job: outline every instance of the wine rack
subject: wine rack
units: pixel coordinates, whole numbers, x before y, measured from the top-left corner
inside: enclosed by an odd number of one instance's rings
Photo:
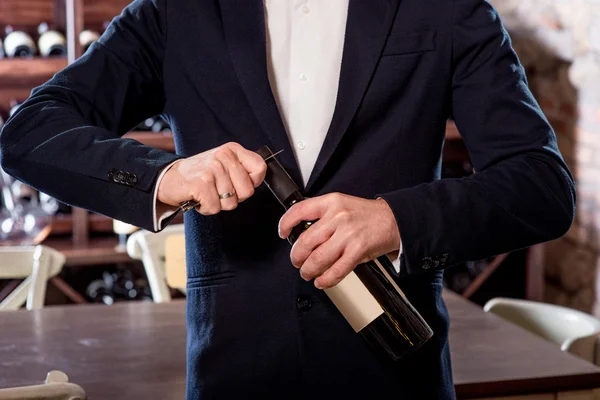
[[[85,50],[79,40],[81,33],[84,29],[102,33],[112,19],[131,1],[125,0],[96,1],[92,0],[0,0],[0,38],[5,38],[3,33],[8,25],[15,31],[25,32],[35,39],[39,25],[45,23],[64,34],[67,40],[67,53],[65,57],[44,58],[38,55],[25,58],[0,58],[0,117],[5,120],[9,117],[9,110],[27,98],[33,88],[47,81],[56,73],[81,56]],[[94,240],[97,234],[105,235],[113,233],[112,219],[77,208],[70,208],[70,213],[57,214],[54,219],[51,235],[52,240],[70,241],[71,245],[80,249],[102,245],[107,245],[105,241]],[[169,132],[159,132],[131,131],[126,136],[150,146],[174,152],[172,136]],[[109,249],[115,246],[111,243]]]

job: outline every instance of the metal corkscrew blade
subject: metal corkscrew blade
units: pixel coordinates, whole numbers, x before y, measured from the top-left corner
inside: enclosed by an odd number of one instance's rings
[[[193,200],[189,200],[181,203],[180,202],[179,209],[184,212],[187,212],[199,206],[200,202]],[[284,149],[282,149],[264,158],[264,161],[268,161],[268,160],[273,158],[284,151]]]

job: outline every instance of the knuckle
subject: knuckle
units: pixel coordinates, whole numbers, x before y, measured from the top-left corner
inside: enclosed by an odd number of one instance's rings
[[[289,211],[291,211],[295,213],[303,213],[307,205],[307,203],[306,202],[310,200],[306,200],[304,201],[303,201],[293,204]]]
[[[213,215],[214,215],[220,212],[221,211],[221,207],[219,206],[212,206],[208,208],[210,214]]]
[[[326,261],[326,256],[322,248],[317,248],[312,251],[312,252],[310,257],[312,262],[318,266],[322,266]]]
[[[215,183],[215,179],[214,174],[204,172],[199,175],[199,180],[205,185],[212,185]]]
[[[351,214],[348,210],[342,209],[336,214],[336,218],[337,218],[339,222],[346,223],[350,221],[351,219]]]
[[[332,193],[331,193],[327,196],[329,197],[329,201],[337,205],[341,204],[342,200],[342,196],[340,193],[336,192]]]
[[[253,187],[249,186],[251,187],[245,187],[241,189],[240,190],[238,193],[239,197],[244,200],[249,198],[254,195],[255,191]]]
[[[217,173],[223,173],[225,170],[222,163],[217,159],[215,159],[217,158],[213,159],[210,165],[211,169]]]
[[[267,165],[265,161],[261,158],[258,169],[259,174],[262,176],[266,174],[267,170]]]
[[[232,158],[233,154],[231,148],[227,147],[220,147],[215,153],[215,158],[219,159],[228,160]]]
[[[190,199],[193,199],[197,201],[201,198],[201,193],[199,189],[198,188],[194,188],[194,189],[190,191],[189,195]]]
[[[334,282],[334,284],[340,282],[343,278],[345,274],[345,271],[340,266],[337,266],[330,268],[330,276]]]
[[[237,208],[237,202],[226,202],[221,208],[222,210],[231,211]]]

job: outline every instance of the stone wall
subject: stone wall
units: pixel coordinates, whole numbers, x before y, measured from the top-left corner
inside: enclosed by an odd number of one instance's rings
[[[503,19],[504,24],[511,35],[515,49],[526,69],[531,88],[557,134],[559,146],[576,179],[578,200],[576,222],[568,234],[562,239],[548,243],[545,257],[546,279],[545,301],[572,307],[600,316],[600,303],[597,299],[600,291],[600,254],[600,29],[600,0],[491,0]]]

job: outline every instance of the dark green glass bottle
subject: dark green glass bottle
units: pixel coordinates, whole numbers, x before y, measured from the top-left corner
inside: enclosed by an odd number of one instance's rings
[[[383,360],[396,361],[413,353],[433,336],[433,331],[419,313],[408,300],[389,273],[394,267],[386,255],[359,265],[344,280],[334,287],[324,291],[353,328]],[[264,183],[286,210],[304,199],[298,187],[267,146],[263,146],[258,152],[267,162],[267,172]],[[316,221],[307,221],[300,224],[293,229],[288,241],[293,244],[303,232],[309,228]]]

